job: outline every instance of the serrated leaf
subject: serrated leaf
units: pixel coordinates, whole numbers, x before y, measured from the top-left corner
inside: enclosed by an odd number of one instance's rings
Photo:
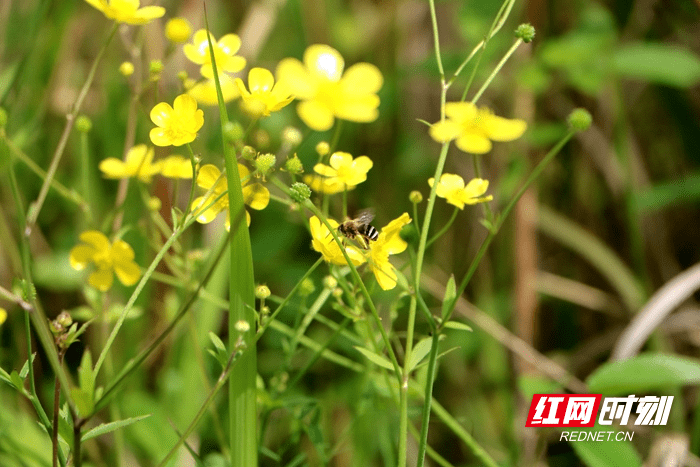
[[[452,311],[456,297],[456,283],[453,275],[451,275],[446,285],[444,298],[442,304],[442,319],[445,320],[449,313]]]
[[[671,86],[683,88],[691,87],[700,82],[700,59],[689,50],[676,46],[654,43],[638,43],[628,45],[616,51],[612,56],[613,67],[618,75]]]
[[[431,349],[433,340],[429,337],[421,340],[414,346],[408,358],[408,371],[410,372],[427,356]]]
[[[354,346],[354,348],[365,356],[369,360],[377,365],[382,367],[393,371],[394,369],[392,364],[389,360],[384,357],[373,352],[365,348],[357,346]]]
[[[71,394],[74,401],[79,414],[82,417],[89,415],[92,411],[94,407],[92,396],[93,395],[88,393],[80,387],[71,388]]]
[[[81,437],[81,441],[84,442],[90,439],[103,435],[132,424],[151,416],[151,414],[147,414],[122,420],[101,424],[84,433]]]
[[[220,338],[214,333],[210,331],[209,336],[210,340],[215,347],[220,351],[225,353],[226,352],[226,348],[224,344]]]
[[[587,382],[591,392],[609,395],[620,394],[630,394],[700,383],[700,360],[672,355],[653,353],[639,355],[628,360],[604,363],[588,377]]]
[[[619,466],[632,467],[642,466],[641,459],[630,442],[626,441],[614,442],[587,441],[571,441],[569,443],[580,459],[589,467],[615,467]],[[590,431],[585,429],[580,432]]]
[[[464,331],[471,332],[474,330],[469,326],[467,324],[455,321],[449,321],[444,324],[445,329],[446,328],[447,328]]]

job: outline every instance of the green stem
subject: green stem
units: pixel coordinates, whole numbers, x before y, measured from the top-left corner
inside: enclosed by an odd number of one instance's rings
[[[471,101],[474,105],[483,94],[483,93],[488,87],[491,83],[499,71],[500,71],[507,61],[517,49],[523,42],[519,37],[497,65],[482,86]]]
[[[439,239],[451,227],[460,211],[459,207],[455,207],[452,216],[442,229],[435,234],[431,239],[427,241],[426,248],[430,247],[433,243]]]
[[[82,188],[81,186],[82,195],[86,201],[87,215],[87,224],[89,225],[92,220],[91,200],[93,199],[90,187],[90,156],[88,146],[88,136],[86,132],[81,132],[80,137],[80,147],[81,169],[81,180]]]
[[[31,205],[27,219],[27,223],[24,233],[27,239],[36,222],[39,214],[46,198],[51,183],[54,178],[76,118],[94,78],[97,67],[108,46],[115,34],[119,25],[115,23],[105,43],[98,53],[89,71],[88,76],[70,112],[66,117],[67,121],[60,139],[51,161],[47,174],[36,201]]]

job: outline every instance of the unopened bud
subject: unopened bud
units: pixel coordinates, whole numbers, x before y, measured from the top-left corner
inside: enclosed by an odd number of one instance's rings
[[[121,63],[119,67],[119,71],[122,75],[126,77],[131,76],[134,72],[134,64],[128,61],[126,61]]]
[[[423,196],[421,192],[416,190],[410,192],[409,197],[409,201],[414,204],[418,204],[422,202],[423,200]]]
[[[590,113],[585,109],[581,108],[577,108],[571,112],[567,120],[570,127],[578,132],[587,130],[590,126],[592,122],[592,117]]]
[[[265,285],[260,285],[255,288],[255,294],[256,298],[263,300],[267,298],[271,295],[271,292],[269,288]]]
[[[330,150],[330,146],[327,142],[323,141],[321,142],[320,142],[316,145],[315,149],[319,156],[324,156],[328,154]]]
[[[303,173],[303,165],[301,161],[295,153],[294,156],[288,159],[285,164],[285,170],[293,175],[297,175]]]
[[[298,203],[302,203],[307,200],[308,200],[311,195],[311,189],[305,184],[301,182],[294,182],[290,188],[290,195],[293,200]]]
[[[522,41],[526,43],[530,43],[534,39],[535,35],[535,29],[530,23],[525,23],[520,25],[516,28],[515,35],[517,38],[522,39]]]
[[[88,133],[91,129],[92,127],[92,123],[89,117],[88,117],[84,115],[80,115],[76,120],[75,126],[77,131],[84,133]]]

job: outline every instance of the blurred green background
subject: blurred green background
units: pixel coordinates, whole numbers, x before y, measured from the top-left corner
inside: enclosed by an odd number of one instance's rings
[[[614,343],[635,312],[657,288],[700,259],[700,3],[691,1],[575,1],[518,1],[503,30],[488,43],[475,75],[474,93],[513,42],[512,30],[523,21],[533,24],[538,32],[533,44],[522,46],[499,74],[480,101],[504,117],[526,119],[529,129],[520,141],[499,144],[481,159],[483,177],[489,179],[493,210],[502,209],[537,162],[566,131],[565,117],[576,107],[586,107],[594,117],[592,128],[574,137],[526,196],[484,259],[465,296],[494,320],[582,380],[608,358]],[[439,121],[439,82],[427,1],[371,0],[208,1],[207,7],[213,34],[239,33],[248,64],[273,69],[284,56],[300,58],[308,44],[327,43],[340,51],[348,65],[365,60],[378,66],[384,75],[379,120],[369,124],[345,123],[337,148],[375,161],[367,181],[350,194],[350,212],[373,206],[378,228],[411,208],[407,193],[417,189],[427,197],[439,150],[422,121]],[[111,225],[107,214],[114,204],[118,182],[102,179],[97,163],[123,154],[131,89],[117,68],[142,44],[139,68],[147,70],[150,60],[167,58],[156,90],[146,92],[137,107],[136,144],[148,142],[148,111],[157,101],[171,101],[181,90],[178,71],[197,71],[163,36],[164,19],[185,16],[195,29],[203,26],[202,4],[197,1],[162,1],[167,16],[143,28],[121,27],[105,56],[82,111],[93,123],[89,143],[92,218],[52,189],[31,240],[37,291],[49,317],[85,304],[84,277],[69,268],[68,253],[83,229]],[[272,394],[310,358],[310,350],[287,357],[288,338],[272,329],[259,344],[264,452],[261,465],[394,465],[397,412],[378,381],[323,359],[315,363],[292,390]],[[109,27],[109,21],[84,1],[8,1],[0,5],[0,105],[8,112],[7,139],[41,168],[47,168],[71,106]],[[475,332],[450,334],[444,348],[459,347],[441,359],[434,397],[502,465],[580,466],[581,460],[556,432],[523,428],[531,393],[564,390],[493,337],[494,331],[468,320]],[[171,423],[181,429],[192,419],[219,369],[206,352],[209,331],[225,335],[225,312],[211,303],[201,302],[146,366],[127,382],[116,401],[123,416],[154,415],[124,430],[123,465],[154,465],[178,438]],[[274,202],[264,211],[252,213],[251,234],[257,283],[267,283],[275,296],[285,296],[317,257],[298,214]],[[36,425],[32,407],[9,386],[0,386],[0,466],[49,465],[50,440]],[[436,3],[444,66],[449,76],[486,33],[501,3],[496,1],[467,2],[444,0]],[[20,273],[16,211],[6,176],[11,164],[20,181],[25,205],[37,198],[42,180],[21,161],[12,162],[5,150],[0,161],[0,285],[10,290]],[[177,289],[154,281],[139,299],[139,313],[128,321],[116,343],[115,366],[119,368],[165,326],[185,294]],[[477,222],[484,214],[478,205],[461,212],[452,228],[428,253],[426,274],[443,286],[450,273],[461,279],[487,231]],[[694,456],[700,454],[700,426],[696,386],[677,392],[672,425],[634,441],[639,458],[653,460],[652,448],[665,432],[684,435]],[[255,138],[260,150],[278,151],[282,129],[293,124],[307,136],[296,150],[308,174],[316,161],[315,145],[333,134],[308,134],[291,105],[262,122]],[[10,317],[0,328],[0,367],[19,370],[27,359],[22,311],[1,300]],[[697,303],[683,305],[695,314],[673,329],[663,328],[657,333],[654,348],[689,356],[698,355]],[[134,246],[141,267],[152,259],[140,219],[148,212],[132,180],[124,209],[125,239]],[[454,465],[478,465],[469,450],[436,418],[430,432],[429,444]],[[205,163],[222,164],[217,108],[205,108],[205,126],[195,144]],[[210,415],[193,440],[207,465],[222,465],[218,427],[227,425]],[[621,287],[603,273],[607,259],[581,244],[580,229],[593,236],[622,262],[633,280]],[[55,178],[64,186],[81,190],[80,137],[74,132]],[[196,226],[183,242],[188,250],[209,249],[223,234],[222,225]],[[308,306],[321,291],[324,266],[313,276],[317,290],[281,314],[279,320],[292,327],[299,320],[298,307]],[[407,299],[391,310],[388,305],[398,292],[378,293],[379,310],[403,330]],[[36,366],[44,406],[51,407],[53,386],[50,368],[40,350]],[[451,147],[445,171],[473,178],[472,157]],[[111,465],[114,447],[110,438],[86,444],[87,455]],[[145,189],[162,199],[167,216],[174,183],[159,177]],[[436,230],[449,220],[453,209],[439,199],[433,224]],[[337,353],[364,363],[345,337],[331,345]],[[228,278],[223,267],[207,289],[224,298]],[[68,367],[75,371],[90,334],[67,354]],[[315,322],[306,335],[324,343],[333,331]],[[472,68],[460,75],[447,100],[459,100]],[[118,285],[112,293],[114,303],[125,302],[131,290]],[[248,121],[235,102],[228,105],[230,115],[245,125]],[[336,323],[343,317],[329,307],[322,313]],[[414,399],[410,415],[417,423],[421,404]],[[225,419],[224,398],[214,410]],[[157,158],[174,153],[168,148],[157,150]]]

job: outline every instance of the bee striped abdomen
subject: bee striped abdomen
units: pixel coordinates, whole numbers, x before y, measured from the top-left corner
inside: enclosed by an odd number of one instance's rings
[[[359,230],[360,234],[373,241],[375,241],[378,239],[379,233],[376,228],[371,225],[367,224],[365,224],[360,226]]]

